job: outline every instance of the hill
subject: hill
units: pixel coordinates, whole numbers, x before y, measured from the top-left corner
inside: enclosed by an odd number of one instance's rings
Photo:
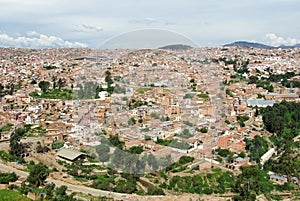
[[[271,49],[276,48],[276,47],[265,45],[260,43],[256,43],[244,41],[239,41],[229,44],[223,45],[226,46],[234,46],[249,47],[256,48],[267,49]]]
[[[269,49],[284,48],[284,49],[289,48],[300,48],[300,44],[292,45],[294,46],[289,46],[281,45],[277,47],[267,45],[260,43],[256,43],[244,41],[236,41],[238,42],[234,42],[229,44],[224,45],[225,47],[228,46],[234,46],[243,47],[256,48],[265,49]]]
[[[185,50],[194,48],[188,45],[179,44],[175,44],[173,45],[164,46],[157,49],[163,49],[178,50]]]

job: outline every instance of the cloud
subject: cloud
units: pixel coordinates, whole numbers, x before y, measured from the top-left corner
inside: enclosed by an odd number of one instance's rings
[[[37,32],[35,31],[29,31],[25,33],[27,34],[27,35],[32,37],[41,35]]]
[[[16,47],[37,48],[49,48],[64,47],[68,48],[83,47],[87,47],[87,45],[83,43],[77,42],[70,42],[59,37],[55,36],[49,36],[32,31],[28,32],[27,31],[27,36],[12,37],[4,33],[0,33],[0,46],[12,47]]]
[[[103,28],[97,25],[87,24],[82,24],[80,25],[75,25],[74,31],[79,32],[98,32],[103,31]]]
[[[266,34],[265,38],[267,39],[268,43],[274,46],[287,45],[292,45],[299,44],[300,42],[300,40],[295,38],[289,38],[291,37],[286,38],[278,36],[277,35],[273,33],[268,33],[270,34]]]
[[[173,22],[169,22],[171,21],[164,20],[153,18],[144,18],[140,19],[137,19],[129,20],[129,23],[134,24],[145,25],[149,26],[150,25],[156,24],[169,25],[176,24]]]

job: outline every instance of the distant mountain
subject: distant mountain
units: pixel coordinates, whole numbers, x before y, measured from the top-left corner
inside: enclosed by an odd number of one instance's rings
[[[229,44],[223,45],[226,46],[235,46],[248,47],[255,48],[268,49],[272,49],[276,47],[265,45],[260,43],[256,43],[244,41],[239,41]]]
[[[178,44],[174,44],[176,45],[170,45],[158,48],[159,49],[163,49],[178,50],[185,50],[194,48],[188,45]]]
[[[278,48],[300,48],[300,44],[295,44],[297,45],[290,46],[282,45],[278,46]]]
[[[292,45],[294,46],[289,46],[281,45],[277,47],[267,45],[259,43],[256,43],[244,41],[239,41],[235,42],[232,42],[234,43],[224,45],[225,47],[228,46],[233,46],[248,47],[253,48],[268,49],[285,48],[300,48],[300,44]]]

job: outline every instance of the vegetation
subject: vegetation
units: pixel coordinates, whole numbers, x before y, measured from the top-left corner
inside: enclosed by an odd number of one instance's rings
[[[17,176],[14,172],[12,173],[1,173],[0,171],[0,184],[8,184],[10,182],[15,182],[17,180]]]
[[[270,181],[268,176],[266,172],[262,171],[258,166],[246,166],[242,168],[242,172],[238,177],[235,183],[234,187],[234,191],[240,195],[238,195],[234,196],[234,200],[251,200],[255,201],[256,199],[256,195],[264,194],[268,194],[274,189],[273,185]]]
[[[237,120],[239,124],[241,127],[245,127],[245,121],[248,121],[249,119],[249,117],[247,116],[237,116]]]
[[[156,113],[151,113],[150,116],[155,119],[159,119],[160,118],[158,114]]]
[[[33,167],[30,171],[28,178],[27,176],[27,181],[36,188],[44,184],[45,181],[49,174],[48,168],[44,165],[40,163],[38,164],[33,166]]]
[[[56,142],[52,144],[52,149],[54,150],[59,149],[63,147],[65,143],[63,142]]]
[[[26,148],[23,143],[20,142],[21,137],[23,137],[25,135],[26,131],[24,128],[18,128],[11,134],[10,141],[10,154],[17,158],[22,157],[25,152],[26,152]]]
[[[263,138],[259,136],[255,136],[253,140],[247,139],[246,140],[246,150],[248,150],[250,154],[249,154],[251,162],[252,161],[257,161],[255,162],[260,163],[260,160],[261,156],[265,154],[268,150],[268,142]]]
[[[184,129],[180,134],[178,134],[179,137],[188,138],[189,138],[193,136],[189,131],[188,129]]]
[[[136,120],[132,117],[128,120],[128,125],[131,126],[136,124]]]
[[[40,95],[36,92],[31,92],[30,95],[31,96],[35,98],[39,98],[52,99],[58,99],[71,100],[73,97],[74,96],[72,90],[68,89],[52,89],[44,92]]]
[[[205,99],[209,99],[209,95],[207,94],[198,94],[197,96],[200,98]]]
[[[203,133],[207,133],[208,131],[208,129],[204,127],[200,129],[200,132]]]
[[[152,187],[148,188],[148,190],[146,194],[147,195],[165,195],[164,191],[160,188],[159,188]]]
[[[264,168],[272,171],[282,175],[287,175],[288,181],[292,181],[293,176],[299,180],[300,178],[299,171],[300,173],[300,161],[299,150],[300,146],[299,142],[294,142],[294,137],[298,136],[300,131],[300,103],[290,102],[282,101],[284,102],[274,104],[273,107],[268,107],[261,110],[262,115],[265,126],[268,131],[272,133],[270,139],[275,145],[277,150],[280,154],[276,159],[272,159],[267,163],[266,163]]]
[[[56,69],[58,67],[50,65],[49,65],[47,66],[43,66],[44,69],[49,70]]]
[[[43,93],[46,93],[48,90],[50,86],[50,82],[46,81],[43,81],[39,82],[38,86],[39,86]]]
[[[30,199],[18,192],[11,190],[0,190],[0,201],[30,201]]]
[[[134,147],[129,147],[131,148],[127,151],[130,153],[135,154],[141,154],[143,151],[143,147],[141,146],[132,146]]]
[[[110,135],[109,140],[110,143],[114,146],[120,149],[124,149],[123,148],[125,144],[123,141],[120,141],[118,135]]]
[[[219,169],[213,169],[213,173],[204,174],[202,175],[200,174],[192,176],[186,176],[182,177],[178,176],[173,176],[168,182],[164,183],[163,182],[160,186],[169,190],[172,190],[182,192],[190,193],[207,194],[218,193],[223,194],[234,185],[234,180],[233,175],[232,175],[228,172],[223,172]]]
[[[7,124],[3,126],[0,128],[0,133],[3,132],[5,132],[10,131],[10,130],[13,126],[13,124]]]
[[[226,94],[231,97],[233,97],[233,95],[230,89],[227,88],[226,90]]]
[[[147,92],[152,90],[152,88],[138,88],[136,91],[136,93],[141,94],[143,94]]]
[[[12,162],[19,160],[18,159],[18,158],[13,155],[10,155],[12,154],[5,152],[7,151],[1,150],[0,151],[0,157],[3,161]]]

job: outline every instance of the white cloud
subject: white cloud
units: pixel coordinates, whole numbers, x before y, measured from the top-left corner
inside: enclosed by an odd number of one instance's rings
[[[103,31],[103,28],[97,25],[87,24],[82,24],[80,25],[75,25],[74,31],[79,32],[98,32]]]
[[[4,33],[0,33],[0,46],[13,47],[17,47],[38,48],[45,48],[64,47],[68,48],[81,47],[87,47],[87,45],[83,43],[77,42],[70,42],[62,39],[62,38],[55,36],[49,36],[42,34],[40,34],[34,31],[29,31],[31,32],[27,32],[28,37],[23,36],[15,37],[10,36]]]
[[[299,44],[300,42],[300,40],[295,38],[289,38],[291,37],[286,38],[278,36],[277,35],[273,33],[268,33],[270,34],[266,34],[265,38],[266,38],[268,43],[271,45],[276,46],[285,45],[289,46],[287,45],[292,45]]]

